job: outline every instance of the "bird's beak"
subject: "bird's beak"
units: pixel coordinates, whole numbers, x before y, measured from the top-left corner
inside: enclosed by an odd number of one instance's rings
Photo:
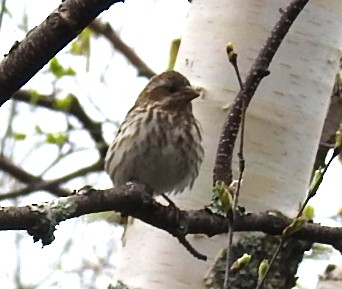
[[[200,96],[200,94],[199,90],[194,87],[190,86],[186,86],[186,87],[182,89],[182,94],[186,95],[189,100],[190,101]]]

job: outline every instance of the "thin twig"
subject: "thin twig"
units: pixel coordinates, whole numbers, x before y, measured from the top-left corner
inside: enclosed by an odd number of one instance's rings
[[[40,177],[35,176],[16,166],[4,158],[0,158],[0,168],[22,182],[27,183],[26,187],[16,190],[12,191],[8,193],[0,195],[0,201],[26,195],[34,191],[43,190],[47,190],[55,195],[60,197],[70,195],[70,191],[60,188],[59,186],[64,183],[70,180],[87,174],[91,172],[99,171],[103,169],[103,162],[104,161],[100,160],[93,164],[89,166],[80,169],[71,173],[55,179],[51,180],[45,180]]]
[[[286,240],[285,238],[281,238],[281,239],[272,257],[268,267],[265,273],[265,274],[260,280],[256,288],[257,289],[261,289],[264,284],[266,279],[269,274],[270,270],[274,263],[276,259],[276,258],[280,252],[281,249]]]
[[[230,268],[229,268],[231,261],[231,249],[233,241],[233,236],[235,228],[235,221],[237,216],[238,202],[240,191],[243,176],[245,164],[245,161],[243,155],[244,130],[245,122],[245,112],[246,112],[245,108],[243,108],[242,113],[243,114],[241,123],[240,146],[240,150],[238,154],[239,160],[240,165],[238,182],[236,191],[233,197],[233,201],[232,212],[233,216],[229,223],[230,228],[228,232],[228,242],[226,260],[226,264],[227,266],[225,272],[224,284],[223,288],[228,289],[229,274]]]
[[[327,170],[335,157],[339,154],[340,150],[339,148],[335,148],[333,153],[331,157],[317,180],[314,180],[315,182],[314,186],[310,189],[304,202],[301,206],[297,215],[296,218],[298,218],[303,215],[302,214],[305,208],[309,201],[316,193],[320,185]],[[280,241],[275,251],[272,256],[272,258],[266,271],[264,275],[260,280],[256,288],[257,289],[261,289],[265,282],[265,281],[269,274],[271,268],[274,263],[275,260],[288,237],[286,236],[282,236]]]
[[[34,184],[47,184],[43,189],[49,190],[53,194],[57,196],[64,196],[68,195],[68,191],[57,186],[59,184],[53,185],[48,185],[48,182],[43,180],[42,178],[34,175],[13,164],[10,160],[2,156],[0,159],[0,169],[13,177],[23,183],[29,184],[24,188],[19,189],[0,195],[0,201],[2,200],[14,198],[25,195],[35,190],[30,186],[34,186]],[[27,192],[25,194],[25,188]],[[26,189],[31,188],[28,190]]]
[[[241,114],[241,124],[240,143],[238,155],[239,159],[239,176],[236,190],[233,195],[232,216],[231,220],[229,222],[228,240],[226,256],[226,266],[224,280],[223,289],[228,289],[229,275],[231,259],[231,250],[233,241],[233,237],[235,226],[235,222],[237,215],[238,202],[243,175],[245,166],[245,162],[243,154],[244,140],[245,121],[245,117],[246,109],[244,101],[242,101]],[[234,51],[232,45],[227,45],[227,51],[230,63],[232,64],[235,70],[238,80],[240,87],[241,92],[244,90],[242,81],[241,77],[237,63],[237,55]]]
[[[200,260],[205,261],[207,260],[207,257],[204,255],[200,253],[186,240],[185,236],[176,235],[175,237],[176,237],[181,244],[185,247],[188,252],[196,258]]]
[[[310,200],[316,193],[320,185],[327,170],[331,164],[335,157],[339,155],[340,150],[339,148],[335,148],[331,157],[328,162],[324,167],[322,172],[312,188],[309,191],[306,198],[297,215],[297,218],[302,215],[304,209]]]
[[[96,33],[102,35],[108,39],[112,43],[113,47],[123,54],[126,58],[137,70],[139,76],[144,76],[149,78],[154,77],[155,73],[135,52],[135,51],[124,42],[122,40],[112,27],[111,27],[109,23],[103,23],[98,20],[94,20],[88,27]]]

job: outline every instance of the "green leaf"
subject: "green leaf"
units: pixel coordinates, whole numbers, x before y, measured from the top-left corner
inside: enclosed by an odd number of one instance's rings
[[[46,142],[51,144],[55,144],[59,146],[63,145],[64,144],[68,141],[68,136],[63,132],[59,132],[55,133],[47,133],[46,136]]]
[[[42,96],[39,92],[35,90],[31,90],[30,93],[30,101],[29,101],[31,105],[36,105],[38,101]]]
[[[332,253],[332,249],[330,246],[316,243],[311,247],[311,249],[305,256],[305,258],[310,259],[315,259],[313,260],[322,259],[327,259],[330,255]]]
[[[311,181],[311,183],[309,189],[309,196],[312,197],[315,195],[323,178],[323,171],[324,171],[321,167],[314,172],[314,175]]]
[[[55,99],[53,105],[54,107],[64,111],[69,111],[72,104],[75,98],[76,97],[72,94],[70,94],[66,97],[61,99]]]
[[[50,61],[49,65],[49,69],[56,78],[59,79],[64,76],[72,76],[76,75],[76,73],[71,67],[65,68],[60,64],[56,57],[55,57]]]
[[[223,182],[217,181],[219,182],[216,182],[213,188],[213,194],[211,203],[206,208],[212,212],[212,213],[221,215],[226,216],[232,209],[232,205],[233,199],[232,194],[230,191],[230,187],[229,187]]]
[[[341,206],[338,210],[337,215],[340,217],[342,217],[342,208]]]
[[[341,148],[342,144],[342,124],[340,124],[338,131],[336,131],[335,147],[336,148]]]
[[[169,61],[168,65],[167,70],[173,70],[174,68],[178,53],[181,42],[181,39],[179,38],[175,39],[171,42],[171,44],[169,54]]]
[[[312,220],[314,218],[315,212],[314,207],[310,205],[308,205],[304,208],[303,213],[303,217],[304,215],[307,220]]]
[[[252,256],[246,253],[244,253],[242,257],[238,258],[232,265],[230,268],[231,271],[236,272],[242,269],[248,265],[250,261]]]
[[[43,131],[39,125],[35,125],[35,131],[39,134],[43,134]]]
[[[260,281],[265,275],[268,269],[269,265],[269,261],[266,259],[264,259],[260,264],[258,270],[258,280]]]
[[[65,75],[71,76],[75,76],[76,74],[76,72],[70,67],[69,67],[65,70],[64,74],[65,72]]]
[[[296,232],[300,230],[307,222],[307,219],[303,216],[299,216],[301,217],[296,218],[292,223],[283,230],[282,235],[282,236],[287,237],[288,237],[292,235]]]
[[[15,140],[21,141],[26,139],[26,134],[17,132],[13,132],[13,133],[12,135]]]
[[[71,43],[70,53],[74,55],[80,55],[89,56],[90,52],[90,42],[91,30],[88,28],[86,28],[80,33],[76,40]]]

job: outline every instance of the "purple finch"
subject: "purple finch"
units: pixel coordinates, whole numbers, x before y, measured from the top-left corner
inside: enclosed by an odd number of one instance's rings
[[[178,72],[168,71],[152,78],[137,98],[135,105],[130,109],[119,129],[116,138],[109,148],[105,160],[105,169],[115,185],[122,185],[132,181],[144,184],[153,189],[155,195],[173,192],[177,193],[182,192],[187,187],[191,188],[198,175],[200,166],[203,159],[204,153],[201,142],[201,134],[199,126],[193,114],[191,101],[200,95],[192,88],[188,80]]]

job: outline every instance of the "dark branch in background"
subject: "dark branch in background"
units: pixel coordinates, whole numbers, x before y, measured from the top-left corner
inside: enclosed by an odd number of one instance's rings
[[[86,113],[75,96],[67,96],[70,100],[70,104],[68,110],[56,106],[56,101],[53,96],[45,95],[39,95],[39,97],[33,97],[31,91],[22,90],[18,90],[12,97],[13,99],[24,102],[30,104],[34,103],[36,105],[52,110],[57,111],[68,114],[73,116],[81,122],[83,126],[88,132],[96,144],[96,146],[99,151],[101,158],[104,158],[108,147],[103,137],[102,132],[102,127],[101,123],[93,121]]]
[[[20,90],[13,94],[13,99],[15,100],[24,102],[28,104],[35,105],[73,116],[80,121],[86,131],[90,134],[96,145],[96,149],[99,151],[100,157],[99,161],[87,167],[78,170],[74,172],[52,180],[44,180],[43,178],[36,176],[30,174],[13,164],[7,159],[3,157],[0,158],[0,169],[9,174],[21,182],[27,184],[25,187],[0,195],[0,200],[9,199],[27,195],[35,191],[42,190],[48,191],[57,196],[66,196],[70,194],[70,191],[59,187],[62,184],[74,178],[83,176],[89,173],[103,170],[103,160],[108,147],[103,137],[101,123],[93,121],[86,113],[75,96],[68,96],[70,102],[67,109],[56,105],[56,100],[53,95],[45,95],[33,96],[30,91]]]
[[[59,186],[64,183],[77,177],[80,177],[92,172],[101,171],[103,170],[103,161],[101,160],[94,164],[58,178],[51,180],[45,180],[40,177],[35,176],[14,165],[10,161],[3,157],[0,157],[0,169],[7,173],[21,182],[27,184],[27,186],[23,188],[4,194],[0,194],[0,201],[2,200],[14,198],[27,195],[35,191],[42,190],[50,191],[54,195],[61,197],[70,195],[70,191],[60,188]]]
[[[4,60],[0,64],[0,106],[10,98],[12,94],[16,91],[38,72],[54,55],[64,47],[73,39],[99,15],[102,11],[106,10],[115,3],[123,1],[115,0],[107,0],[103,1],[91,0],[66,0],[61,3],[59,7],[50,14],[41,24],[30,31],[22,41],[14,43],[8,54],[6,55]]]
[[[339,81],[342,81],[342,66],[340,71],[338,72],[335,79],[335,83],[333,89],[331,97],[331,101],[324,125],[320,141],[320,144],[327,144],[334,145],[334,140],[335,134],[339,127],[339,125],[342,119],[342,83],[339,83]]]
[[[316,156],[313,172],[320,167],[324,167],[327,154],[330,149],[334,147],[335,139],[335,133],[339,128],[339,126],[342,121],[342,57],[340,60],[340,71],[336,74],[334,86],[332,92],[331,99],[328,111],[323,128],[319,146]]]
[[[9,160],[2,156],[1,158],[0,156],[0,169],[13,177],[23,183],[26,183],[30,185],[28,186],[33,186],[36,184],[43,184],[45,185],[45,189],[51,191],[54,195],[59,196],[66,196],[70,194],[68,191],[58,187],[59,186],[49,184],[40,177],[38,177],[27,172],[11,163]],[[5,199],[12,198],[24,195],[25,194],[13,194],[12,192],[8,194],[4,194],[0,195],[0,201]],[[17,191],[21,191],[23,189],[21,189]]]
[[[247,108],[259,84],[263,78],[269,74],[268,68],[276,52],[285,36],[298,15],[307,3],[309,0],[294,0],[289,5],[282,13],[281,17],[272,30],[270,36],[267,40],[264,46],[259,53],[243,85],[244,89],[243,91],[240,90],[229,110],[227,118],[223,127],[216,156],[216,160],[213,175],[214,184],[218,181],[222,181],[229,185],[231,184],[233,178],[232,171],[232,162],[233,152],[241,121],[241,111],[244,103],[246,108]]]
[[[114,210],[140,219],[145,222],[168,232],[174,236],[193,234],[205,234],[209,237],[227,232],[228,219],[215,215],[204,209],[200,210],[184,211],[172,206],[164,206],[155,201],[148,190],[143,185],[135,184],[127,185],[108,190],[81,189],[80,192],[67,197],[61,198],[48,202],[29,206],[0,208],[0,230],[26,230],[34,237],[35,241],[42,240],[43,244],[50,244],[54,239],[53,234],[56,225],[65,220],[87,214]],[[273,235],[279,235],[293,220],[281,215],[266,212],[254,214],[245,214],[237,217],[235,225],[235,231],[259,231]],[[342,228],[334,228],[308,223],[303,226],[299,231],[293,234],[293,238],[332,245],[342,253]]]
[[[150,78],[154,76],[155,72],[150,68],[147,65],[134,51],[134,50],[121,40],[121,39],[110,25],[109,23],[102,23],[98,20],[94,20],[89,26],[90,30],[91,29],[97,34],[105,36],[110,42],[116,50],[120,51],[127,59],[138,71],[138,76],[144,76]]]

